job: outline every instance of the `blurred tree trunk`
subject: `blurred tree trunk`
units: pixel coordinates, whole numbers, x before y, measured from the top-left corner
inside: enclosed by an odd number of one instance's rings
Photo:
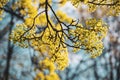
[[[99,80],[99,77],[97,71],[97,63],[95,59],[94,61],[94,72],[95,80]]]
[[[112,55],[110,55],[109,60],[110,64],[109,62],[110,66],[110,75],[109,80],[114,80],[113,75],[113,66],[112,59]]]
[[[9,29],[8,24],[4,29],[0,31],[0,40],[3,39],[3,38],[8,31]]]
[[[9,80],[9,76],[10,62],[12,57],[13,49],[13,45],[11,45],[11,40],[10,42],[9,37],[11,33],[13,25],[14,25],[13,20],[13,15],[11,15],[11,20],[9,24],[10,25],[9,28],[8,43],[8,47],[7,58],[6,65],[3,77],[3,80]]]
[[[119,52],[119,56],[117,60],[118,65],[117,68],[117,80],[120,80],[120,54]]]

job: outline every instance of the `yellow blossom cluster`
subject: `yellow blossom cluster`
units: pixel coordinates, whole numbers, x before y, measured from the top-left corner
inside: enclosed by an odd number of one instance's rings
[[[2,15],[4,10],[1,9],[2,7],[3,9],[4,5],[9,1],[7,0],[0,0],[0,15],[0,19],[2,19]]]
[[[48,28],[46,28],[45,32],[42,32],[39,36],[43,35],[42,36],[42,38],[38,40],[33,40],[35,39],[31,40],[31,42],[32,44],[30,45],[34,46],[35,50],[39,51],[39,53],[40,51],[42,55],[46,55],[46,52],[48,54],[47,57],[49,57],[52,62],[55,63],[57,68],[62,70],[63,69],[68,65],[68,52],[66,47],[64,48],[62,44],[60,44],[60,40],[64,41],[64,39],[61,33],[58,33],[58,35],[54,34],[57,32],[53,31],[49,26]],[[62,39],[59,38],[60,36],[61,38]]]
[[[21,12],[21,14],[23,14],[23,15],[26,14],[27,15],[27,18],[25,18],[25,24],[30,27],[33,24],[33,21],[35,17],[38,14],[37,7],[34,7],[34,5],[31,0],[21,0],[20,3],[19,3],[21,7],[23,7],[23,9],[22,8],[20,12]],[[27,13],[27,14],[26,13]],[[28,23],[27,23],[28,22]],[[27,23],[27,24],[26,23]]]
[[[38,25],[42,27],[43,25],[43,27],[46,26],[47,22],[45,13],[42,13],[42,14],[34,19],[30,17],[26,18],[25,20],[25,24],[30,27],[33,25],[34,22],[34,26]]]
[[[120,0],[117,4],[108,8],[109,10],[107,14],[108,15],[118,16],[120,13]]]
[[[58,76],[55,72],[55,67],[53,62],[47,58],[43,59],[45,60],[40,61],[39,66],[41,69],[42,67],[41,72],[38,72],[35,78],[35,80],[60,80]]]
[[[76,7],[78,7],[80,4],[80,7],[83,3],[84,4],[88,6],[88,10],[89,12],[93,12],[99,8],[106,8],[107,12],[107,16],[108,15],[116,16],[119,15],[120,11],[120,1],[118,0],[71,0],[72,4]]]
[[[20,24],[16,25],[15,29],[13,30],[10,36],[10,40],[12,40],[14,44],[18,44],[16,45],[23,47],[28,47],[28,41],[24,39],[26,38],[23,37],[23,33],[26,37],[27,38],[33,37],[32,33],[33,34],[35,34],[35,28],[33,28],[33,29],[28,32],[30,33],[26,33],[27,29],[27,26],[23,23],[24,24]]]
[[[38,72],[40,73],[37,73],[37,75],[34,80],[60,80],[58,76],[55,72],[48,75],[44,75],[42,72]]]
[[[58,10],[57,9],[56,14],[61,22],[62,21],[63,21],[67,23],[71,23],[73,19],[67,15],[67,14],[60,10]]]
[[[16,1],[12,6],[13,10],[17,10],[15,9],[20,8],[19,13],[20,11],[21,15],[33,18],[38,14],[37,7],[35,7],[35,3],[31,0],[18,0],[20,1]]]
[[[97,20],[93,18],[94,19],[90,19],[86,20],[86,26],[84,27],[77,27],[74,32],[75,33],[74,36],[77,36],[78,40],[79,41],[76,41],[74,45],[79,47],[80,45],[81,49],[84,49],[88,52],[86,53],[90,53],[91,57],[95,58],[96,57],[100,55],[102,53],[103,47],[102,39],[104,38],[107,33],[108,28],[107,28],[106,24],[101,21],[103,20]],[[79,50],[79,49],[80,48],[76,49]]]

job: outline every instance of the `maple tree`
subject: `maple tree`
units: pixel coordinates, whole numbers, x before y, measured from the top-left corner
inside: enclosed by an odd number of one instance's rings
[[[81,7],[83,4],[88,6],[88,9],[89,13],[93,12],[98,9],[101,8],[109,9],[109,11],[107,11],[106,15],[111,16],[115,16],[119,15],[120,11],[120,1],[118,0],[56,0],[20,0],[14,1],[10,3],[12,1],[4,0],[0,0],[0,15],[2,19],[3,12],[7,12],[19,19],[22,23],[15,24],[16,26],[12,31],[10,35],[10,40],[15,44],[24,48],[31,47],[38,52],[40,58],[36,65],[36,70],[37,74],[35,78],[35,80],[58,80],[60,79],[56,73],[55,72],[56,69],[62,70],[68,66],[68,52],[67,48],[70,47],[73,49],[73,52],[76,52],[82,49],[86,51],[90,57],[94,58],[101,55],[103,48],[103,44],[102,39],[106,36],[108,28],[107,24],[100,19],[90,18],[92,19],[87,19],[84,24],[80,23],[80,21],[69,16],[63,11],[60,10],[59,7],[60,7],[64,6],[67,2],[71,2],[71,5],[72,3],[74,7]],[[55,3],[58,7],[59,8],[57,10],[54,10],[53,6]],[[45,70],[46,70],[50,71],[46,74],[45,75]]]

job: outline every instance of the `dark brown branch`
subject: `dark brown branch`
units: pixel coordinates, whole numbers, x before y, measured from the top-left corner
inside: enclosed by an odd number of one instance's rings
[[[35,21],[38,16],[44,12],[46,11],[43,11],[41,12],[34,17],[32,26],[21,35],[19,39],[22,39],[23,36],[32,29],[35,25]]]
[[[113,3],[108,3],[110,4],[106,3],[100,3],[102,2],[98,3],[92,2],[88,2],[88,3],[96,5],[103,5],[108,6],[112,6],[116,5],[119,6],[120,4],[116,4],[120,1],[117,1]]]

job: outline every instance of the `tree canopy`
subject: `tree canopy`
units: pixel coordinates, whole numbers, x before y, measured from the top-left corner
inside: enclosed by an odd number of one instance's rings
[[[19,46],[25,48],[31,47],[32,48],[39,54],[39,60],[38,58],[36,62],[33,61],[36,67],[35,68],[37,74],[36,75],[35,80],[58,80],[60,79],[56,73],[55,74],[55,70],[64,70],[68,65],[69,60],[68,59],[68,47],[71,47],[72,51],[76,52],[80,50],[85,50],[88,55],[93,58],[97,58],[96,57],[101,55],[102,53],[103,48],[104,50],[103,42],[102,42],[107,33],[108,29],[108,25],[101,19],[95,18],[86,19],[84,23],[83,23],[78,19],[73,18],[63,11],[58,8],[60,8],[64,6],[67,2],[70,2],[76,9],[81,7],[82,5],[86,5],[89,13],[92,13],[99,9],[105,9],[105,15],[110,16],[118,16],[120,12],[120,1],[118,0],[15,0],[0,0],[0,16],[2,20],[4,12],[11,14],[11,20],[10,24],[14,24],[15,26],[11,31],[10,35],[9,36],[10,41]],[[13,20],[21,21],[18,23],[12,23],[16,21]],[[57,9],[54,8],[55,5]]]

